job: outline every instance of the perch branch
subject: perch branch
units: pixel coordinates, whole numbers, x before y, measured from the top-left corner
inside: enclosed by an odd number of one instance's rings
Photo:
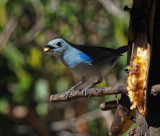
[[[160,84],[159,84],[152,86],[151,90],[151,94],[154,95],[156,95],[160,93]]]
[[[50,101],[53,102],[63,102],[72,100],[78,98],[83,97],[89,97],[102,96],[106,95],[121,94],[126,94],[127,92],[126,88],[124,86],[120,85],[120,86],[107,87],[91,88],[87,91],[87,96],[85,96],[85,95],[82,90],[78,90],[70,93],[68,99],[66,97],[65,98],[66,92],[58,94],[54,94],[50,96]]]

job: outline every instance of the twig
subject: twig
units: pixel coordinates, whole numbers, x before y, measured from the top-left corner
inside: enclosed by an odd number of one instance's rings
[[[160,93],[160,84],[159,84],[152,86],[151,90],[151,94],[154,95],[156,95]]]
[[[124,12],[121,11],[113,2],[114,1],[108,0],[99,0],[99,1],[108,12],[113,15],[117,17],[118,18],[122,19],[123,22],[124,16],[125,18]]]
[[[85,96],[85,95],[82,90],[78,90],[70,93],[68,99],[65,97],[66,93],[66,92],[58,94],[51,95],[50,97],[50,101],[53,102],[63,102],[72,100],[78,98],[83,97],[89,97],[102,96],[106,95],[121,94],[126,94],[127,92],[126,88],[124,86],[120,85],[121,86],[106,87],[92,88],[87,91],[87,96]]]
[[[38,33],[42,30],[43,26],[44,18],[43,9],[39,1],[40,0],[33,0],[35,1],[31,1],[31,3],[35,11],[36,15],[36,21],[32,28],[29,30],[30,31],[26,33],[22,40],[24,43],[27,43],[33,40]]]
[[[18,24],[18,22],[15,18],[11,18],[8,22],[0,36],[0,45],[2,45],[7,41],[8,41],[10,37],[14,31]]]
[[[47,130],[50,132],[54,132],[59,133],[67,129],[75,128],[77,123],[85,121],[89,122],[89,121],[101,118],[102,118],[106,119],[104,121],[107,125],[108,131],[110,126],[110,125],[113,119],[113,115],[111,111],[106,111],[104,112],[97,109],[96,110],[89,112],[80,116],[65,120],[54,121],[53,123],[47,124],[40,126],[39,125],[35,131],[35,128],[32,126],[26,125],[22,125],[16,124],[9,126],[0,125],[1,130],[2,134],[6,132],[9,132],[9,134],[13,134],[14,133],[22,135],[28,134],[29,135],[37,133],[37,131],[43,133],[47,126]]]
[[[113,15],[118,16],[119,14],[123,15],[124,13],[117,7],[116,6],[111,0],[106,0],[108,1],[104,0],[99,0],[101,4],[105,7],[105,9]]]
[[[83,121],[88,121],[86,122],[97,119],[98,118],[102,118],[102,117],[106,118],[106,123],[109,124],[111,124],[107,122],[111,119],[112,119],[110,122],[113,120],[113,116],[112,115],[110,111],[108,111],[104,112],[99,110],[95,110],[90,112],[89,112],[78,117],[73,118],[66,120],[57,121],[50,124],[50,129],[56,131],[58,131],[70,128],[73,128],[77,125],[74,125],[78,122],[82,122],[83,124]],[[110,117],[110,119],[108,118],[106,117]],[[110,115],[108,116],[105,115]]]
[[[100,104],[100,109],[103,111],[111,110],[117,108],[118,105],[116,100],[112,101],[103,103]]]

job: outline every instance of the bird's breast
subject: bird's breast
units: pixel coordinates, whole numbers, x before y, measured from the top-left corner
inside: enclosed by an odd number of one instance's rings
[[[97,74],[99,70],[95,70],[97,69],[95,67],[84,63],[81,63],[79,64],[75,67],[70,69],[71,71],[75,73],[80,75],[87,76],[96,75]]]
[[[61,59],[62,63],[64,63],[64,64],[68,69],[77,74],[87,76],[92,75],[94,75],[98,72],[95,70],[95,66],[91,63],[88,63],[90,62],[83,60],[85,59],[82,59],[81,55],[77,55],[77,52],[76,54],[72,53],[73,54],[67,53],[69,54],[65,54],[63,57],[63,59]]]

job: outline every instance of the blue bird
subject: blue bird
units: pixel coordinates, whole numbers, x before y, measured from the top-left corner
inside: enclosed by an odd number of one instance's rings
[[[86,97],[87,95],[87,90],[92,87],[102,82],[103,78],[101,73],[104,69],[108,69],[114,65],[119,57],[123,55],[120,54],[122,54],[128,50],[128,46],[127,45],[119,48],[118,49],[114,49],[102,47],[94,46],[80,45],[76,45],[69,42],[63,39],[59,38],[52,40],[44,47],[44,52],[49,52],[57,57],[57,59],[61,61],[66,67],[74,73],[78,74],[82,76],[82,81],[77,84],[67,91],[66,96],[67,99],[70,93],[70,92],[74,91],[75,88],[82,84],[86,82],[88,77],[95,76],[99,77],[98,78],[98,81],[91,84],[84,89],[83,90],[85,94]]]

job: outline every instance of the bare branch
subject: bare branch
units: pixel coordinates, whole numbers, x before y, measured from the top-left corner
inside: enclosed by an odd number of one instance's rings
[[[154,95],[156,95],[160,93],[160,84],[159,84],[152,86],[151,90],[151,94]]]
[[[103,111],[111,110],[117,108],[118,104],[116,100],[112,101],[103,103],[100,104],[100,109]]]
[[[35,1],[31,1],[31,5],[32,4],[36,14],[36,21],[32,28],[30,29],[28,33],[26,33],[22,40],[24,43],[27,43],[33,40],[38,33],[42,30],[43,26],[44,18],[43,9],[39,1],[37,0],[33,0]]]
[[[112,2],[114,1],[108,0],[99,0],[99,1],[108,12],[113,15],[119,18],[123,18],[124,17],[124,13]]]
[[[11,18],[8,22],[0,36],[0,45],[2,45],[7,41],[8,41],[10,37],[14,31],[18,24],[18,21],[16,20],[17,19]]]
[[[58,131],[70,128],[73,128],[77,125],[74,125],[78,122],[82,122],[83,124],[83,121],[87,121],[87,122],[95,119],[104,117],[106,121],[106,123],[110,126],[111,123],[113,119],[113,116],[111,112],[109,111],[104,112],[99,110],[95,110],[90,112],[89,112],[78,117],[73,118],[66,120],[57,121],[52,123],[51,124],[50,126],[51,130]]]
[[[126,94],[127,92],[126,88],[124,86],[120,85],[120,86],[107,87],[91,88],[88,90],[87,95],[88,96],[85,96],[85,95],[82,90],[78,90],[70,93],[68,99],[65,97],[66,93],[66,92],[58,94],[51,95],[50,97],[50,101],[53,102],[63,102],[72,100],[78,98],[83,97],[89,97],[102,96],[106,95],[121,94]]]

